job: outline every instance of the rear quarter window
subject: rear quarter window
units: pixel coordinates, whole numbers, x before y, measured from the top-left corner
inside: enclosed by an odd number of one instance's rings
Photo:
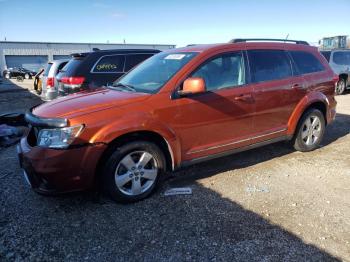
[[[126,55],[107,55],[101,57],[94,66],[92,70],[93,73],[113,73],[124,72],[125,56]]]
[[[319,60],[314,54],[308,52],[302,51],[290,51],[290,53],[298,70],[298,74],[306,74],[324,71],[325,69],[321,62]]]
[[[281,50],[248,50],[248,55],[251,72],[251,79],[253,83],[268,81],[277,80],[288,78],[292,76],[292,72],[291,63],[289,58],[285,51]]]

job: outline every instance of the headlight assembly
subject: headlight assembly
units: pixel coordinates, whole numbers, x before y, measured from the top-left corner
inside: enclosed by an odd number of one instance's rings
[[[76,125],[78,126],[66,127],[62,128],[42,129],[39,131],[37,141],[38,139],[38,146],[50,148],[55,148],[60,149],[67,148],[73,141],[82,131],[84,127],[84,125]]]

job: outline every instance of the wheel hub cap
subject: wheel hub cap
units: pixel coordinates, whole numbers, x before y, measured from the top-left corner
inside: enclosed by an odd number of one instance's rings
[[[320,138],[322,129],[321,122],[318,116],[309,116],[311,117],[307,118],[303,125],[302,134],[302,139],[304,143],[308,146],[311,146],[315,144],[319,139]]]
[[[158,173],[158,168],[157,163],[154,157],[149,153],[145,151],[137,151],[130,153],[122,158],[117,167],[115,173],[115,183],[119,190],[123,193],[127,195],[134,196],[141,194],[147,191],[154,183],[157,177]]]

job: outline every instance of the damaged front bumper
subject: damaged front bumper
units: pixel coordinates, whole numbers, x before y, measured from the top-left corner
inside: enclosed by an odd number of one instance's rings
[[[36,192],[49,195],[68,192],[84,190],[94,186],[96,169],[99,160],[106,146],[103,144],[93,144],[61,150],[62,149],[56,149],[44,148],[36,146],[33,147],[28,144],[27,137],[23,137],[17,147],[18,158],[25,179]]]
[[[95,174],[99,159],[106,148],[106,145],[102,143],[91,144],[91,143],[74,144],[64,149],[58,149],[42,147],[37,145],[37,137],[38,131],[42,128],[60,128],[69,126],[68,120],[60,118],[45,118],[37,116],[28,111],[24,117],[30,129],[28,133],[22,138],[17,146],[18,157],[23,173],[25,179],[36,192],[49,195],[68,192],[84,190],[92,187],[95,181]]]

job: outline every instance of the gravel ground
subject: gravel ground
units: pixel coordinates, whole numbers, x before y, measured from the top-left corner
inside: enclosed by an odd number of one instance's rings
[[[276,144],[215,160],[186,169],[169,176],[158,191],[150,198],[135,204],[121,205],[93,192],[79,193],[56,197],[46,197],[38,195],[25,185],[18,165],[15,147],[0,149],[0,261],[209,261],[319,261],[350,260],[350,163],[348,155],[350,151],[350,94],[337,97],[338,113],[335,123],[328,128],[322,148],[310,153],[293,152],[285,143]],[[27,90],[33,84],[28,80],[18,86],[6,82],[0,86],[0,113],[13,110],[23,110],[40,102],[37,96]],[[185,196],[164,196],[164,190],[179,186],[191,187],[194,194]],[[18,89],[22,91],[5,91]]]

